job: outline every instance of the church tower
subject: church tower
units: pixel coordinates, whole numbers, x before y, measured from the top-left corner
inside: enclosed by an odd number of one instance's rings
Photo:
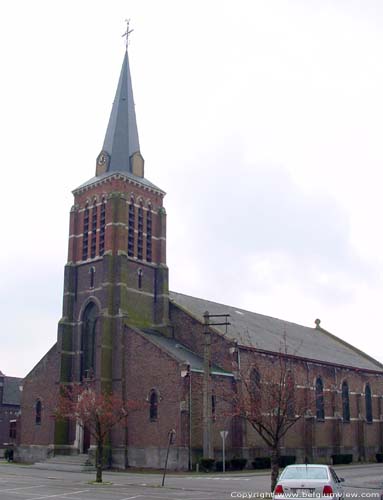
[[[147,328],[165,329],[168,321],[168,270],[166,264],[166,214],[163,204],[164,192],[144,177],[144,160],[140,151],[128,55],[126,50],[102,150],[97,157],[95,176],[74,190],[74,204],[71,210],[68,261],[65,267],[63,313],[58,332],[58,348],[60,360],[60,382],[65,383],[93,378],[100,389],[120,390],[123,377],[123,360],[121,355],[124,331],[127,326]],[[65,429],[56,429],[56,444],[68,442]]]

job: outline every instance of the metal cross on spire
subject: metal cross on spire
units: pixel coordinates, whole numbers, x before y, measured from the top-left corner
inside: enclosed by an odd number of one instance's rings
[[[126,19],[125,21],[127,24],[126,32],[122,35],[122,37],[126,37],[126,49],[128,48],[129,40],[129,35],[135,30],[131,29],[131,30],[129,29],[130,19]]]

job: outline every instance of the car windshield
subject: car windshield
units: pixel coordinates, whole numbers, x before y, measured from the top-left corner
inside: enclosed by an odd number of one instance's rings
[[[290,467],[286,468],[282,474],[281,479],[322,479],[327,480],[328,478],[327,469],[323,467]]]

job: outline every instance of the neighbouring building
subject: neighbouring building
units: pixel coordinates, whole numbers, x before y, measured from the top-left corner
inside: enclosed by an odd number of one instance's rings
[[[113,466],[163,467],[170,428],[177,431],[170,457],[170,467],[187,470],[203,453],[207,418],[211,428],[209,446],[216,457],[220,456],[222,443],[219,431],[228,430],[226,449],[228,455],[251,459],[268,455],[270,450],[244,419],[231,410],[230,396],[240,392],[242,373],[258,366],[260,380],[266,380],[282,355],[288,361],[290,373],[297,392],[314,401],[284,439],[282,453],[302,459],[329,461],[332,454],[351,453],[354,460],[372,460],[383,447],[383,365],[323,329],[319,321],[311,328],[174,292],[168,291],[168,269],[166,259],[166,213],[163,203],[165,192],[148,180],[139,144],[128,56],[126,51],[103,147],[97,158],[95,175],[74,190],[74,203],[70,213],[69,247],[64,279],[63,312],[58,328],[57,342],[25,378],[22,396],[21,432],[17,458],[27,461],[42,460],[54,454],[87,453],[93,446],[88,434],[74,424],[66,426],[51,418],[61,384],[85,381],[92,374],[99,390],[110,389],[127,399],[147,401],[147,407],[132,414],[127,428],[119,427],[111,435],[112,461]],[[219,322],[205,315],[206,310],[211,315],[229,315],[230,325],[212,323],[225,323],[225,316]],[[204,386],[204,372],[207,362],[210,367],[208,374],[209,386]],[[230,397],[221,398],[222,390]]]
[[[22,378],[5,376],[1,371],[0,374],[0,449],[3,449],[12,446],[16,443],[17,435],[17,422],[19,417],[20,409],[21,390]]]

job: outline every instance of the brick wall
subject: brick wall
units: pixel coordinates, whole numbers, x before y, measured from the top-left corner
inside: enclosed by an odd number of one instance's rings
[[[20,442],[21,446],[36,445],[46,446],[54,444],[54,424],[53,413],[58,397],[58,390],[59,360],[55,344],[51,349],[25,378],[23,384],[23,389],[21,403],[21,427]],[[42,404],[41,424],[36,424],[36,400],[40,400]]]

